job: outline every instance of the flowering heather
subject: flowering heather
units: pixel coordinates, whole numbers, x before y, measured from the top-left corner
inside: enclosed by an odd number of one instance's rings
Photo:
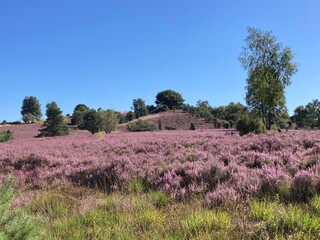
[[[295,198],[305,201],[316,192],[320,192],[320,167],[319,163],[320,151],[320,144],[319,131],[293,131],[278,133],[273,132],[265,135],[255,135],[251,134],[241,137],[237,134],[228,134],[224,131],[207,130],[195,131],[169,131],[134,133],[121,132],[104,135],[92,134],[82,131],[72,131],[70,136],[47,138],[34,138],[40,125],[25,125],[23,126],[2,126],[1,130],[11,130],[15,132],[15,140],[0,144],[0,176],[13,171],[17,177],[17,181],[26,186],[49,187],[67,184],[73,184],[97,188],[109,192],[117,190],[127,190],[129,183],[135,180],[142,180],[144,184],[150,188],[165,191],[175,198],[179,199],[195,194],[201,194],[206,196],[205,200],[208,205],[216,205],[212,201],[221,202],[224,198],[231,201],[245,200],[266,195],[278,195],[286,200],[291,200]]]

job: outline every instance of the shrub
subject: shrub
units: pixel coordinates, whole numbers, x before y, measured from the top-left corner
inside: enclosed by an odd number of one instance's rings
[[[154,131],[156,128],[157,127],[153,124],[147,122],[141,121],[143,120],[139,120],[134,123],[133,123],[127,125],[127,130],[131,132],[135,132],[148,131]]]
[[[236,128],[241,136],[247,134],[251,132],[253,132],[257,134],[265,133],[266,132],[266,128],[261,119],[255,118],[250,118],[249,116],[245,115],[240,118],[237,124]]]
[[[13,139],[14,137],[14,132],[9,130],[5,131],[1,131],[0,134],[0,142],[5,142]]]
[[[292,183],[292,187],[291,189],[292,193],[292,197],[294,201],[298,201],[307,202],[314,196],[316,192],[316,188],[313,183],[312,178],[308,173],[300,173],[299,175],[295,177]]]
[[[41,233],[36,224],[21,208],[12,208],[11,204],[15,196],[12,185],[13,185],[14,179],[11,177],[9,177],[5,184],[0,189],[0,239],[11,239],[15,240],[34,239],[41,239]]]
[[[162,122],[159,118],[158,125],[158,129],[161,130],[162,130]]]
[[[195,124],[194,123],[190,123],[190,130],[196,130]]]
[[[169,130],[175,130],[178,128],[174,125],[168,125],[164,127],[166,128],[164,129]]]

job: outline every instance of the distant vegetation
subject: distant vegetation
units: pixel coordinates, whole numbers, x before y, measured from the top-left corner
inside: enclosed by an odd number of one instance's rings
[[[13,139],[14,137],[14,132],[13,132],[9,130],[5,131],[0,131],[0,142],[5,142]]]
[[[45,128],[40,130],[41,132],[40,136],[50,137],[57,136],[61,136],[68,135],[69,133],[69,129],[67,125],[65,124],[64,119],[62,112],[55,101],[54,103],[54,101],[46,105],[46,113],[47,119],[44,124]]]
[[[42,116],[41,110],[41,106],[38,99],[36,97],[32,96],[26,96],[23,101],[22,105],[22,109],[21,112],[22,118],[25,123],[33,123],[40,120]]]
[[[234,128],[238,129],[242,128],[241,134],[245,134],[247,131],[260,132],[265,132],[254,130],[257,124],[262,122],[267,129],[288,129],[292,128],[303,129],[320,129],[320,105],[319,100],[313,100],[305,106],[301,105],[296,108],[293,116],[289,116],[286,106],[285,95],[285,88],[291,84],[291,78],[298,70],[297,64],[293,60],[292,50],[288,47],[283,47],[283,44],[278,42],[275,36],[273,36],[271,31],[262,31],[258,29],[249,27],[245,44],[239,58],[241,65],[247,72],[246,97],[246,107],[240,103],[232,102],[225,106],[212,107],[207,100],[199,100],[195,106],[190,105],[186,103],[181,93],[168,89],[157,93],[155,97],[155,104],[147,105],[145,101],[140,97],[133,99],[131,111],[124,113],[117,112],[112,110],[97,110],[91,109],[84,104],[78,104],[75,108],[71,117],[71,124],[81,129],[87,130],[93,133],[101,131],[110,132],[116,129],[117,125],[129,122],[147,115],[173,110],[181,109],[199,118],[204,118],[207,123],[211,123],[216,128]],[[23,101],[21,110],[22,120],[26,123],[33,123],[41,120],[42,115],[39,100],[33,96],[26,96]],[[67,134],[67,129],[62,122],[62,112],[60,109],[55,120],[48,118],[45,122],[46,130],[41,132],[43,136],[54,136]],[[243,118],[249,117],[249,120],[244,124]],[[135,123],[128,128],[135,129]],[[243,119],[240,122],[242,126],[239,126],[239,119]],[[5,119],[1,124],[6,124]],[[166,129],[162,125],[160,129]],[[14,122],[15,125],[20,122]],[[245,126],[248,124],[253,126]]]
[[[140,120],[137,121],[133,123],[129,123],[127,126],[127,130],[131,132],[137,132],[148,131],[152,131],[156,130],[157,127],[153,124]]]

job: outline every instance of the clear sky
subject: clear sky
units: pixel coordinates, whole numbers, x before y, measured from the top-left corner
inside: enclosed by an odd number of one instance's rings
[[[198,99],[207,100],[213,106],[227,105],[230,101],[245,103],[246,72],[242,68],[238,60],[249,26],[265,30],[272,30],[278,41],[291,48],[295,54],[295,60],[299,65],[299,71],[292,79],[292,85],[286,89],[287,105],[291,115],[295,107],[320,98],[320,0],[272,0],[266,1],[248,0],[234,1],[202,0],[98,0],[93,1],[73,0],[56,0],[52,1],[34,0],[0,1],[0,120],[14,121],[21,119],[20,113],[23,97],[28,96],[36,96],[40,101],[44,115],[46,104],[55,100],[65,114],[71,113],[77,104],[83,103],[92,108],[109,108],[121,111],[130,110],[133,99],[141,97],[148,104],[154,104],[156,94],[160,91],[170,89],[180,92],[188,104],[194,105]]]

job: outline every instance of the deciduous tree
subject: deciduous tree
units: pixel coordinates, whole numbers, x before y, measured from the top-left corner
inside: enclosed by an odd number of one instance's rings
[[[155,103],[158,105],[166,105],[169,109],[173,109],[181,107],[184,101],[184,100],[181,94],[172,90],[167,90],[160,92],[156,95],[156,99]]]
[[[293,74],[297,72],[297,64],[293,63],[293,55],[291,49],[287,47],[283,47],[272,34],[272,32],[266,31],[262,31],[258,29],[249,27],[245,45],[239,59],[244,69],[248,71],[246,100],[250,109],[258,113],[263,120],[267,128],[270,129],[272,124],[276,122],[286,109],[285,106],[285,87],[291,84],[291,78]]]

